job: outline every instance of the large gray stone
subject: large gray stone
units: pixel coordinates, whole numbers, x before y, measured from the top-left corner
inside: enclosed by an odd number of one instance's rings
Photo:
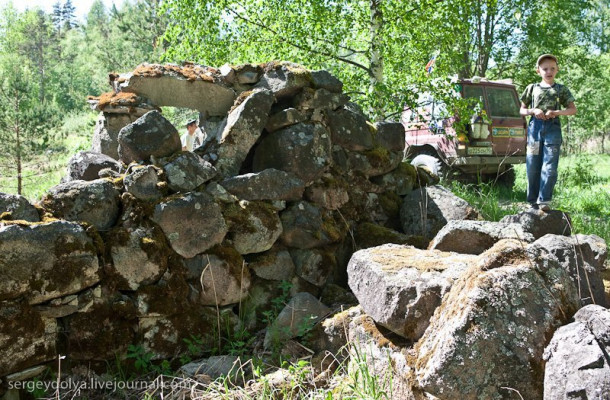
[[[341,93],[333,93],[323,88],[319,89],[304,88],[301,93],[295,96],[293,100],[293,106],[300,110],[308,111],[311,110],[335,110],[344,105],[349,101],[349,97]]]
[[[180,367],[180,371],[189,377],[195,377],[198,375],[207,375],[213,380],[223,377],[229,377],[233,380],[243,373],[242,369],[245,363],[245,360],[241,360],[238,356],[228,355],[222,355],[220,356],[214,356],[200,360],[191,362]]]
[[[29,203],[27,199],[20,195],[0,193],[0,215],[3,215],[2,219],[17,220],[22,220],[30,222],[36,222],[40,221],[40,217],[35,207]],[[5,213],[11,213],[9,215]]]
[[[109,168],[114,171],[119,172],[121,168],[120,163],[114,159],[104,154],[87,151],[80,151],[69,160],[67,168],[67,175],[61,180],[64,182],[79,180],[91,181],[99,178],[98,174],[102,169]]]
[[[423,334],[435,310],[439,306],[444,295],[451,287],[453,283],[469,266],[477,261],[477,257],[470,255],[461,255],[436,251],[426,251],[407,246],[388,244],[381,246],[358,251],[351,258],[347,267],[348,283],[364,311],[379,324],[404,337],[414,341],[418,340]]]
[[[296,268],[296,274],[306,281],[318,287],[324,286],[329,278],[337,271],[337,262],[334,253],[328,250],[312,249],[292,249],[290,253]]]
[[[317,207],[305,201],[300,201],[290,206],[284,211],[280,215],[283,227],[283,233],[280,238],[284,244],[290,247],[295,247],[301,249],[307,249],[327,245],[340,239],[335,231],[331,230],[328,224],[325,224],[325,214]]]
[[[200,289],[198,300],[202,305],[221,306],[238,303],[247,296],[251,283],[251,278],[249,270],[243,259],[234,249],[226,247],[216,247],[208,253],[199,255],[190,259],[185,260],[185,265],[189,271],[188,276],[189,280],[194,281],[198,284],[198,290]]]
[[[172,247],[177,253],[186,258],[191,258],[222,242],[227,232],[227,227],[219,206],[208,193],[188,193],[182,196],[169,198],[157,204],[151,219],[160,226]]]
[[[605,400],[610,398],[610,362],[608,355],[610,348],[610,311],[600,306],[588,305],[577,312],[574,317],[575,321],[558,329],[544,352],[544,357],[546,364],[544,379],[544,400],[567,399],[596,399]]]
[[[409,194],[415,188],[417,180],[417,173],[416,168],[407,162],[401,162],[395,169],[385,174],[371,178],[372,182],[386,189],[395,193],[400,196],[404,196]]]
[[[292,173],[307,183],[312,181],[321,176],[330,164],[331,160],[331,144],[329,132],[321,124],[308,124],[300,123],[274,132],[265,137],[255,151],[253,163],[253,172],[259,172],[269,168],[281,170]]]
[[[378,122],[374,124],[376,130],[375,141],[381,146],[389,150],[403,152],[405,148],[405,128],[400,122],[382,121],[384,122]]]
[[[37,304],[55,298],[78,292],[100,281],[97,250],[92,240],[86,233],[84,228],[77,224],[65,221],[55,221],[47,223],[21,226],[0,224],[0,274],[3,278],[0,282],[0,301],[24,297],[31,304]]]
[[[277,212],[270,204],[263,202],[249,202],[244,201],[231,205],[225,208],[224,215],[229,227],[228,237],[234,248],[241,254],[259,253],[269,250],[274,244],[281,234],[283,230],[281,221]]]
[[[117,114],[104,112],[100,112],[96,124],[92,141],[92,152],[104,154],[116,160],[119,160],[118,145],[119,145],[118,136],[121,129],[137,120],[142,115],[134,114]]]
[[[116,354],[126,354],[129,345],[135,341],[135,329],[138,323],[134,304],[125,298],[108,301],[98,301],[88,309],[71,315],[65,318],[62,333],[65,345],[69,350],[68,358],[75,361],[106,361],[113,360]]]
[[[159,177],[160,171],[155,166],[150,165],[132,169],[132,172],[125,176],[124,181],[125,190],[140,200],[147,201],[155,201],[160,199],[163,195],[159,184],[162,182]]]
[[[361,152],[348,152],[347,154],[350,166],[353,171],[362,173],[364,176],[373,177],[385,174],[397,168],[400,164],[403,158],[403,152],[390,151],[382,147],[378,146],[370,150]]]
[[[242,165],[251,149],[259,138],[267,122],[270,109],[275,99],[272,93],[267,90],[257,90],[252,92],[234,109],[229,113],[226,126],[222,132],[219,142],[218,159],[215,165],[221,175],[227,177],[233,176],[238,174]]]
[[[349,194],[348,190],[350,185],[342,176],[335,177],[329,174],[325,174],[322,178],[318,180],[311,185],[307,187],[305,194],[307,200],[319,206],[329,210],[335,210],[339,209],[349,201]]]
[[[155,283],[163,274],[167,268],[167,258],[164,252],[164,242],[159,231],[157,232],[153,229],[141,227],[131,230],[126,230],[118,232],[114,235],[116,241],[110,248],[110,252],[112,260],[112,265],[111,270],[119,279],[117,287],[122,290],[137,290],[140,286]]]
[[[0,346],[2,353],[0,360],[0,376],[5,376],[39,364],[50,361],[57,357],[56,352],[56,347],[59,331],[56,319],[43,317],[28,305],[19,303],[3,303],[0,312]]]
[[[413,348],[416,355],[414,380],[418,389],[433,396],[450,399],[504,399],[514,395],[514,389],[525,399],[542,399],[544,366],[542,357],[546,341],[558,327],[566,323],[580,306],[578,291],[565,270],[552,261],[530,255],[521,242],[513,240],[505,240],[490,249],[490,257],[481,256],[480,264],[472,267],[458,279],[443,298],[423,336]]]
[[[181,66],[174,65],[142,64],[135,69],[133,74],[121,86],[122,91],[135,93],[148,99],[157,106],[170,106],[194,109],[212,116],[225,116],[230,109],[236,97],[235,91],[221,83],[215,83],[213,77],[208,74],[207,67],[192,64]]]
[[[271,115],[265,127],[268,132],[273,132],[280,129],[284,128],[288,126],[303,122],[307,119],[306,115],[300,111],[294,108],[288,108]]]
[[[529,209],[515,215],[508,215],[502,218],[499,222],[508,223],[518,223],[523,226],[523,230],[532,234],[535,240],[547,234],[570,236],[571,232],[571,221],[567,213],[557,210],[553,210],[546,212],[541,210]]]
[[[529,243],[534,242],[534,237],[529,233],[523,231],[522,225],[515,223],[505,223],[489,221],[455,220],[450,220],[437,234],[429,245],[429,249],[433,249],[450,252],[455,252],[469,254],[481,254],[502,239],[517,239]]]
[[[264,347],[269,348],[276,347],[286,340],[303,335],[313,328],[314,324],[331,312],[330,309],[320,302],[311,293],[302,292],[295,295],[282,310],[272,324],[267,330],[264,341]]]
[[[227,191],[241,199],[252,201],[253,200],[284,200],[288,201],[301,199],[306,184],[300,179],[291,173],[270,168],[257,173],[253,173],[235,176],[224,180],[220,183]]]
[[[193,190],[199,186],[213,178],[217,173],[216,169],[208,162],[204,160],[196,154],[191,152],[184,152],[163,166],[167,178],[168,186],[173,192],[187,192]]]
[[[80,180],[67,182],[51,188],[41,201],[41,205],[55,216],[71,221],[89,223],[101,231],[110,229],[116,222],[119,216],[120,204],[119,193],[109,179],[98,179],[91,181],[84,181]]]
[[[332,140],[332,144],[337,144],[348,150],[355,151],[363,151],[373,149],[373,137],[369,126],[364,116],[346,109],[328,112],[328,121],[330,128]]]
[[[532,244],[531,249],[555,261],[565,269],[578,289],[581,297],[582,304],[596,304],[605,307],[609,306],[601,275],[607,255],[607,246],[604,240],[595,235],[576,235],[567,237],[560,235],[549,234],[542,237]]]
[[[266,89],[270,90],[278,99],[295,95],[304,87],[309,87],[311,84],[311,72],[299,65],[286,62],[278,63],[272,62],[266,66],[264,75],[260,79],[258,83],[253,87]]]
[[[295,271],[295,266],[289,252],[285,250],[275,251],[272,249],[267,252],[254,256],[254,258],[249,261],[248,266],[258,277],[269,280],[282,281],[289,281],[294,277]]]
[[[403,230],[405,234],[420,235],[432,239],[449,220],[473,220],[480,219],[478,212],[464,200],[456,196],[449,190],[441,186],[426,186],[413,191],[404,198],[402,206],[400,210],[400,218]]]
[[[141,345],[145,352],[151,354],[153,360],[170,359],[179,354],[190,354],[196,357],[202,357],[204,351],[218,345],[217,330],[218,323],[227,335],[232,335],[235,329],[237,318],[231,310],[220,310],[220,320],[217,315],[216,309],[212,307],[192,306],[187,308],[176,310],[174,314],[164,316],[148,317],[142,317],[137,320],[138,331],[141,336]],[[189,346],[189,342],[194,343],[193,337],[197,341],[195,346]]]
[[[311,76],[313,87],[318,89],[323,88],[331,92],[342,93],[343,83],[329,72],[325,70],[317,70],[315,71],[311,71]]]
[[[159,158],[169,156],[181,150],[181,145],[179,133],[174,126],[157,111],[150,111],[132,123],[121,129],[118,137],[119,147],[118,151],[120,159],[127,164],[133,161],[148,160],[152,157]]]

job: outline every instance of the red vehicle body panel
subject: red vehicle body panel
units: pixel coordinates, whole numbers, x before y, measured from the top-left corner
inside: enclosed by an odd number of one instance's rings
[[[482,99],[484,108],[491,121],[488,128],[489,134],[486,139],[477,139],[472,136],[470,126],[468,136],[458,137],[454,128],[455,117],[438,119],[439,110],[434,110],[434,100],[414,110],[407,109],[403,114],[403,123],[406,133],[407,155],[421,154],[423,148],[434,149],[442,160],[449,165],[467,172],[493,173],[504,169],[507,165],[525,162],[526,137],[527,127],[525,118],[519,115],[520,103],[514,85],[501,81],[497,82],[484,80],[477,82],[463,79],[460,83],[460,96],[465,97],[473,97]]]

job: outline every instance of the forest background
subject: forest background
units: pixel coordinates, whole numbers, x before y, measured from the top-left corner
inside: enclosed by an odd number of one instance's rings
[[[69,156],[89,148],[97,114],[88,108],[85,97],[109,91],[108,72],[128,72],[143,62],[191,62],[218,67],[224,64],[261,63],[273,60],[286,60],[299,63],[310,69],[327,69],[345,83],[344,90],[369,113],[371,119],[399,119],[404,106],[413,104],[420,91],[433,91],[439,96],[451,97],[451,78],[482,76],[492,79],[512,78],[519,92],[529,83],[539,80],[535,73],[535,59],[542,53],[555,53],[561,62],[558,81],[567,85],[576,96],[579,114],[565,121],[565,152],[582,153],[592,142],[594,151],[605,152],[610,131],[610,42],[610,3],[606,0],[491,0],[474,2],[463,0],[238,0],[132,0],[108,9],[101,0],[95,0],[84,20],[77,20],[71,0],[55,2],[51,13],[34,7],[20,12],[10,3],[0,10],[0,192],[21,193],[33,201],[59,181]],[[435,65],[430,73],[424,68],[432,59]],[[187,116],[170,112],[169,116],[179,120]]]

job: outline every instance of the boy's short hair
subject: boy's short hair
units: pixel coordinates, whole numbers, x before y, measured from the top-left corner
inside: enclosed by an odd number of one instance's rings
[[[542,54],[538,59],[536,65],[536,67],[539,67],[542,61],[549,59],[555,61],[556,64],[558,64],[558,62],[557,57],[551,54]]]
[[[191,120],[190,120],[186,123],[186,127],[188,127],[193,124],[197,124],[198,120],[197,119],[193,119]]]

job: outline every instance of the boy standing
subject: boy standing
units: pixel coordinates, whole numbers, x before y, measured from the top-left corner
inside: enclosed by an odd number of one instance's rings
[[[559,156],[562,137],[559,115],[574,115],[577,111],[574,98],[568,88],[555,82],[555,77],[559,70],[557,59],[553,54],[543,54],[537,59],[536,70],[537,74],[541,76],[541,82],[528,85],[521,97],[520,115],[531,117],[528,127],[526,165],[528,183],[527,190],[527,200],[533,208],[549,211],[554,187],[557,181]],[[565,109],[561,110],[562,105]]]

